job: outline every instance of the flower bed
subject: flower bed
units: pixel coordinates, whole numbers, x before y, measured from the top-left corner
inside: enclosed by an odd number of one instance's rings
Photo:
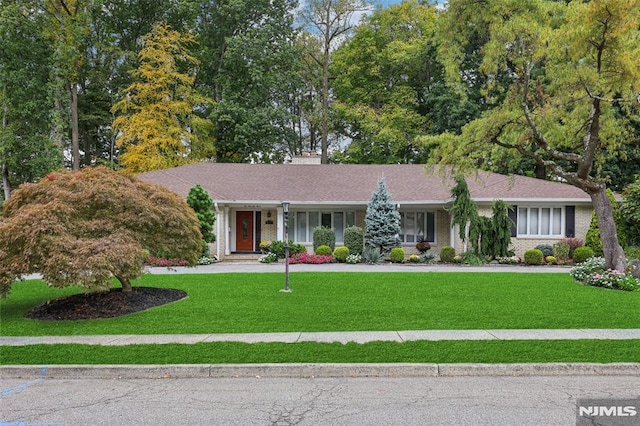
[[[320,264],[329,263],[333,261],[333,255],[323,255],[311,254],[304,252],[295,254],[289,258],[289,263],[292,264],[306,263],[307,264]]]
[[[570,274],[574,280],[592,286],[630,291],[640,290],[640,282],[628,271],[622,272],[609,269],[606,269],[606,264],[604,258],[600,257],[593,257],[571,269]]]
[[[156,257],[154,256],[150,256],[145,260],[145,265],[156,267],[170,267],[183,266],[187,266],[190,264],[186,260],[177,258],[169,259]]]

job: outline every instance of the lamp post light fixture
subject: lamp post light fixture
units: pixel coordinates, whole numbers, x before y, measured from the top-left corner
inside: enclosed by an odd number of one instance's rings
[[[289,285],[289,246],[288,227],[289,211],[289,207],[290,203],[286,201],[282,203],[283,208],[284,228],[285,252],[285,288],[280,292],[291,292]]]

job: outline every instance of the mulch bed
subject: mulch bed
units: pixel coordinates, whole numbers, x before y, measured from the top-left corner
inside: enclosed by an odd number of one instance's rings
[[[149,287],[133,287],[132,293],[123,293],[120,288],[112,289],[108,291],[79,294],[53,300],[33,308],[25,314],[25,318],[50,321],[98,319],[103,318],[112,318],[137,312],[183,299],[187,297],[187,293],[181,290]]]

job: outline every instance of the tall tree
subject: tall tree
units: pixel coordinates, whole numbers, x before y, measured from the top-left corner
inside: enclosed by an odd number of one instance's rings
[[[367,206],[365,217],[365,246],[375,249],[378,248],[381,253],[389,253],[391,249],[400,245],[400,215],[395,204],[393,203],[384,178],[380,178],[377,184],[377,188],[372,195],[371,199]]]
[[[49,67],[52,51],[49,44],[42,34],[42,29],[46,21],[44,14],[28,2],[16,1],[0,1],[0,79],[0,168],[2,173],[3,189],[0,196],[8,199],[12,189],[25,182],[35,182],[51,170],[60,167],[62,163],[62,151],[56,147],[50,136],[51,122],[51,109],[47,107],[50,103],[47,97],[47,89],[49,82]]]
[[[396,6],[378,10],[356,29],[353,38],[339,48],[333,55],[332,71],[335,76],[332,83],[335,100],[334,107],[345,124],[345,130],[351,142],[344,159],[349,162],[362,163],[397,163],[426,161],[426,151],[423,146],[414,143],[415,137],[427,132],[427,121],[420,111],[420,107],[432,83],[432,78],[440,74],[433,44],[436,7],[425,6],[411,0]]]
[[[314,61],[321,69],[321,86],[318,94],[320,99],[320,112],[321,162],[324,164],[328,162],[328,155],[330,124],[330,87],[329,83],[330,77],[331,54],[349,35],[355,24],[354,14],[372,9],[370,0],[307,0],[299,13],[303,28],[319,40],[321,49],[318,53],[313,43],[307,51]]]
[[[83,48],[90,24],[88,17],[88,0],[45,0],[45,10],[50,14],[50,23],[47,29],[48,36],[54,42],[55,50],[55,71],[69,97],[69,109],[71,133],[71,153],[73,170],[78,170],[80,166],[78,100],[79,81],[80,77],[79,73],[83,59]],[[63,122],[64,108],[65,103],[61,99],[57,99],[57,109]],[[62,141],[58,142],[62,145]]]
[[[583,190],[590,195],[597,215],[603,241],[604,255],[609,268],[620,270],[625,269],[625,256],[617,238],[611,203],[607,197],[605,180],[598,174],[599,154],[605,150],[616,152],[628,144],[629,122],[615,113],[614,105],[638,115],[637,98],[640,88],[640,4],[633,0],[611,0],[555,2],[528,0],[517,2],[506,0],[493,0],[477,3],[452,0],[448,11],[451,15],[449,31],[454,35],[458,27],[466,27],[470,22],[459,12],[471,13],[489,23],[489,38],[482,48],[483,58],[481,69],[488,75],[496,75],[501,70],[507,70],[513,77],[501,103],[464,127],[461,136],[446,134],[431,140],[438,142],[439,162],[473,166],[495,147],[512,150],[546,168],[551,175]],[[461,45],[452,43],[442,59],[454,70],[461,51]]]
[[[201,64],[198,76],[198,89],[216,101],[210,115],[214,125],[212,133],[215,138],[215,159],[219,162],[279,162],[283,160],[287,147],[296,137],[291,125],[293,117],[289,105],[290,84],[296,80],[293,71],[299,59],[294,53],[293,14],[296,0],[228,0],[216,1],[209,0],[199,2],[195,23],[201,48],[199,55]]]
[[[155,26],[152,32],[144,37],[144,46],[139,55],[140,66],[134,73],[135,81],[126,89],[124,98],[113,106],[114,113],[118,114],[113,123],[113,127],[117,134],[117,145],[125,150],[120,156],[121,166],[135,173],[165,168],[183,164],[188,161],[190,148],[197,139],[197,130],[207,124],[197,114],[197,110],[207,103],[207,99],[195,90],[193,68],[198,62],[188,50],[188,44],[193,42],[193,36],[187,33],[181,34],[162,23]],[[190,68],[184,73],[180,68],[181,64]]]

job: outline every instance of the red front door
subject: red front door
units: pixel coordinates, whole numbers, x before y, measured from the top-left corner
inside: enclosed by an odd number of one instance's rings
[[[254,251],[253,221],[254,211],[238,211],[236,214],[236,251]]]

